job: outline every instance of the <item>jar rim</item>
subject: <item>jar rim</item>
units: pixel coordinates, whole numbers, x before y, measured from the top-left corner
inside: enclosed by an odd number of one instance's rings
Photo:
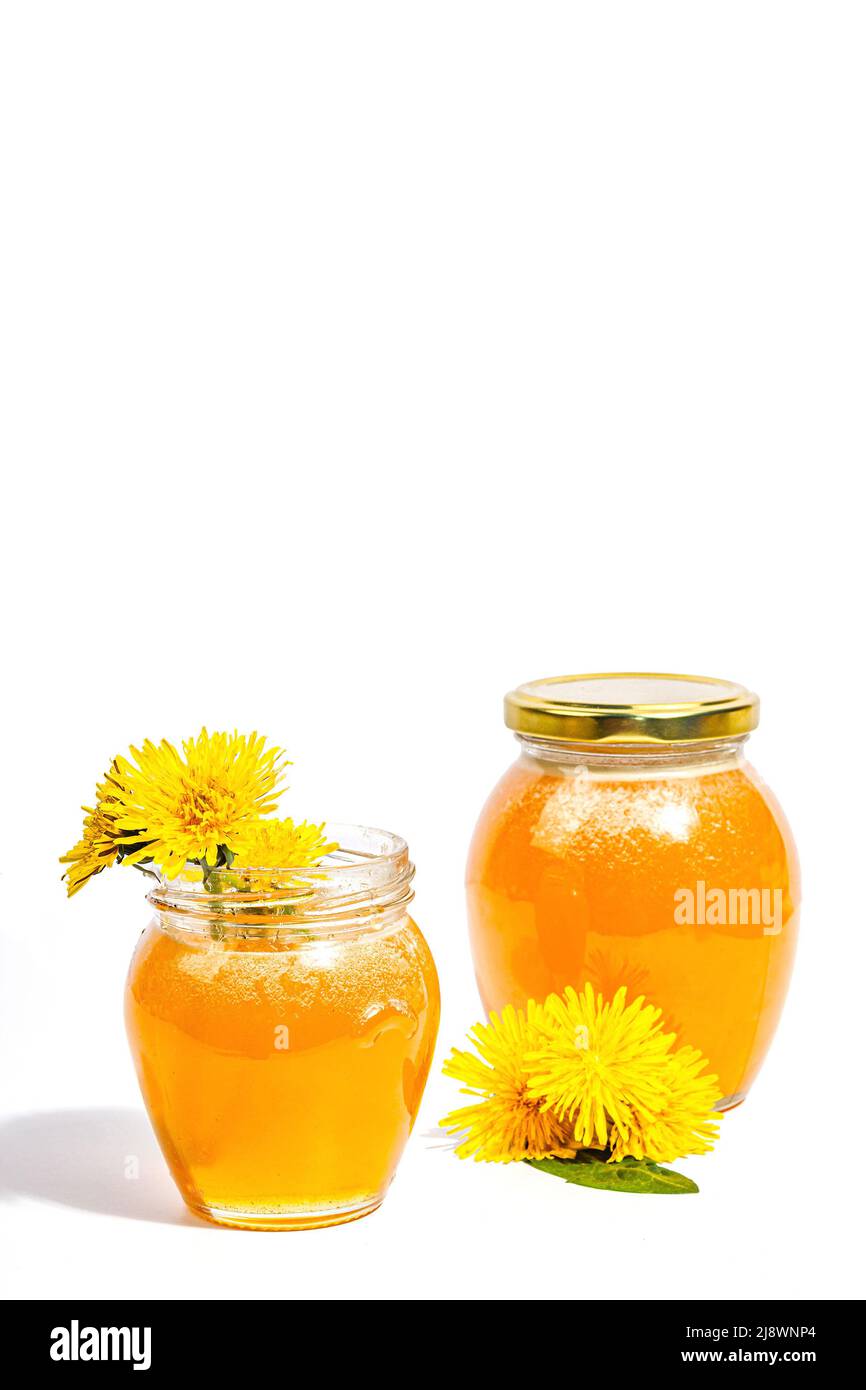
[[[200,880],[162,877],[148,895],[148,902],[184,929],[195,929],[195,923],[222,923],[282,932],[303,931],[308,935],[312,927],[331,931],[394,920],[403,915],[414,895],[411,885],[415,872],[405,840],[396,834],[373,827],[331,822],[324,825],[325,837],[338,845],[317,864],[309,867],[225,867],[209,872],[207,886]]]
[[[624,744],[685,744],[746,735],[758,726],[760,706],[758,696],[740,684],[722,678],[657,672],[608,672],[542,678],[522,684],[505,696],[505,724],[519,734],[565,742]]]

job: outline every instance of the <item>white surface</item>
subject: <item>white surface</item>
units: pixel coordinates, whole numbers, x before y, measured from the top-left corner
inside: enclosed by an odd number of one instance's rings
[[[864,256],[862,6],[747,3],[592,6],[488,4],[92,4],[6,4],[0,14],[2,454],[7,465],[2,556],[4,604],[0,1201],[0,1279],[7,1296],[861,1296],[863,1090],[863,754],[851,695],[862,691],[862,532]],[[77,837],[77,809],[114,752],[148,735],[180,737],[200,726],[258,728],[288,746],[296,762],[286,810],[388,826],[407,836],[418,865],[418,916],[438,959],[445,999],[440,1056],[478,1015],[461,899],[465,847],[482,799],[512,754],[500,711],[504,691],[545,673],[622,669],[693,670],[740,680],[763,697],[752,757],[788,809],[805,871],[802,946],[788,1007],[770,1059],[746,1106],[727,1120],[717,1154],[688,1165],[703,1193],[675,1202],[572,1190],[532,1171],[465,1165],[423,1139],[455,1095],[436,1070],[412,1144],[382,1212],[349,1228],[284,1236],[220,1232],[186,1220],[142,1119],[119,1014],[125,966],[147,913],[138,876],[117,870],[67,905],[54,858]],[[136,1183],[122,1177],[129,1153],[143,1162]]]

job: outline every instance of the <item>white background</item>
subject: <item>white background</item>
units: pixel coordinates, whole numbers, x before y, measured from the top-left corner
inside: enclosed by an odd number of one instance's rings
[[[866,209],[864,202],[864,10],[859,4],[541,3],[55,3],[7,1],[0,11],[0,253],[4,605],[0,1202],[3,1289],[8,1296],[455,1297],[862,1296],[863,1003],[862,504]],[[803,941],[788,1006],[771,1055],[745,1107],[726,1119],[716,1154],[684,1164],[702,1195],[676,1203],[573,1189],[526,1169],[463,1164],[424,1137],[455,1097],[438,1064],[479,1013],[466,937],[461,879],[468,837],[482,801],[515,750],[500,720],[501,694],[517,681],[564,670],[690,670],[741,679],[764,698],[751,756],[785,805],[800,846],[804,881]],[[143,1119],[120,1017],[124,969],[147,913],[139,876],[117,870],[67,904],[55,859],[79,834],[78,808],[114,753],[146,736],[180,738],[202,725],[263,730],[296,760],[284,811],[385,825],[407,836],[418,866],[417,914],[438,960],[445,1000],[439,1052],[417,1129],[383,1210],[354,1226],[284,1237],[217,1231],[186,1218]],[[128,1153],[142,1160],[138,1184],[122,1177]]]

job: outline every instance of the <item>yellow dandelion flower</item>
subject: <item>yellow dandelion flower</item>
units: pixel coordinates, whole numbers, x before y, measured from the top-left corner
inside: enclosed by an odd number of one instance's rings
[[[685,1046],[674,1051],[675,1034],[662,1032],[661,1011],[647,1004],[642,995],[627,1005],[625,987],[621,987],[609,1004],[587,984],[581,995],[569,987],[562,996],[549,996],[544,1007],[555,1029],[526,1061],[531,1075],[530,1094],[550,1107],[559,1119],[574,1125],[574,1141],[583,1146],[609,1150],[614,1163],[627,1156],[663,1162],[709,1150],[719,1131],[713,1120],[713,1107],[720,1096],[716,1077],[700,1075],[708,1063],[696,1049]]]
[[[650,1159],[657,1162],[669,1162],[690,1154],[701,1154],[711,1150],[719,1132],[713,1108],[722,1095],[715,1075],[700,1076],[708,1062],[699,1051],[689,1046],[683,1046],[669,1056],[668,1062],[666,1095],[660,1108],[655,1113],[635,1112],[629,1129],[616,1132],[612,1145],[612,1160],[617,1161],[627,1156]]]
[[[297,824],[290,818],[282,819],[264,819],[251,822],[244,828],[234,860],[235,868],[264,869],[277,869],[314,866],[327,854],[338,847],[336,842],[327,841],[324,832],[324,825],[314,825],[305,821]]]
[[[556,1030],[528,1060],[532,1095],[554,1110],[559,1119],[573,1123],[575,1141],[585,1147],[607,1148],[611,1125],[626,1132],[636,1111],[657,1114],[665,1094],[669,1050],[675,1038],[662,1032],[661,1011],[646,1005],[642,995],[626,1006],[626,989],[622,986],[609,1004],[587,983],[581,995],[569,986],[562,997],[551,994],[544,1006]]]
[[[204,728],[197,738],[183,742],[183,756],[168,740],[156,745],[147,740],[140,749],[130,749],[133,761],[118,757],[111,774],[115,794],[122,803],[122,810],[116,821],[124,862],[133,863],[152,858],[169,878],[175,878],[190,860],[216,865],[222,848],[232,851],[241,844],[249,822],[271,813],[276,807],[276,787],[285,764],[281,750],[267,748],[264,736],[221,733],[210,734]]]
[[[440,1122],[447,1131],[464,1136],[456,1151],[461,1158],[473,1156],[477,1161],[507,1162],[546,1157],[571,1157],[575,1148],[570,1125],[565,1124],[542,1101],[530,1095],[526,1067],[527,1055],[538,1050],[551,1027],[543,1009],[530,1000],[525,1012],[506,1005],[501,1016],[491,1012],[488,1024],[477,1024],[468,1035],[480,1056],[454,1048],[443,1068],[444,1074],[465,1083],[461,1093],[477,1098],[476,1102],[453,1111]]]
[[[118,854],[117,826],[110,813],[110,806],[98,794],[95,808],[83,807],[85,818],[82,837],[68,853],[61,857],[60,862],[69,866],[64,873],[69,897],[73,896],[93,877],[116,862]]]

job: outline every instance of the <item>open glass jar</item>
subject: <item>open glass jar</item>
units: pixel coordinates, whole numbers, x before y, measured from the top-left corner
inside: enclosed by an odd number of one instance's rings
[[[326,834],[340,846],[313,869],[225,869],[211,872],[207,881],[162,880],[149,897],[156,913],[134,952],[125,993],[127,1029],[145,1104],[175,1182],[193,1212],[222,1224],[259,1230],[333,1225],[364,1216],[381,1203],[414,1123],[430,1066],[440,1016],[438,980],[430,950],[408,913],[413,869],[405,842],[395,835],[360,827],[330,825]]]
[[[523,685],[506,697],[506,724],[516,732],[521,754],[496,787],[481,814],[469,855],[467,886],[471,941],[481,995],[488,1011],[589,983],[609,1000],[620,986],[660,1008],[667,1028],[704,1053],[723,1090],[722,1110],[743,1100],[770,1044],[784,1002],[795,950],[799,912],[799,871],[792,837],[780,808],[743,756],[744,741],[758,722],[758,700],[740,686],[708,678],[629,673],[556,678]]]

